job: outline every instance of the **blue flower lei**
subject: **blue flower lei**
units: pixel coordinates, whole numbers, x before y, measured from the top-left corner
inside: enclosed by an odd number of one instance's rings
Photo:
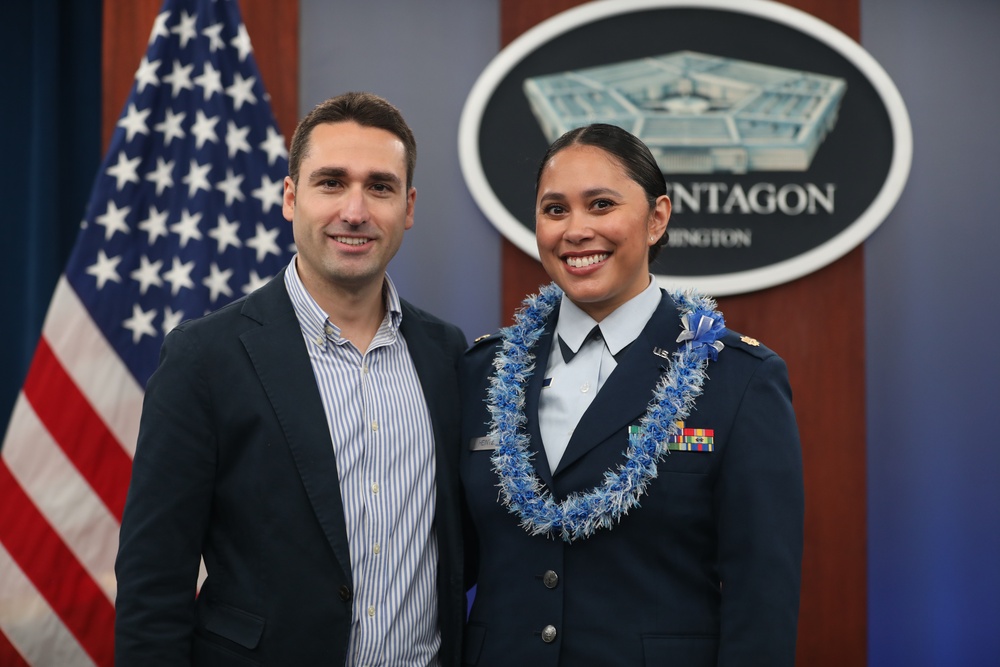
[[[524,414],[525,384],[536,368],[532,350],[543,332],[546,319],[562,296],[562,291],[553,283],[526,299],[515,316],[514,324],[501,330],[502,344],[494,360],[495,372],[488,391],[488,403],[492,424],[489,436],[497,445],[491,459],[497,475],[504,505],[520,518],[522,527],[532,535],[557,536],[567,542],[589,537],[600,528],[612,528],[631,508],[639,506],[639,499],[657,473],[657,464],[668,452],[666,441],[680,430],[677,422],[687,418],[702,390],[709,360],[715,360],[724,345],[718,340],[726,331],[724,321],[713,300],[692,291],[671,293],[680,313],[682,331],[676,342],[683,342],[655,387],[652,399],[636,433],[630,434],[624,462],[615,471],[607,470],[601,485],[587,492],[572,494],[560,503],[556,501],[535,473],[528,448],[529,437],[522,430],[527,420]]]

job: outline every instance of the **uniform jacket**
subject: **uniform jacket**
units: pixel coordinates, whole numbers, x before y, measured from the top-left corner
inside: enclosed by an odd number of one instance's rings
[[[117,572],[116,666],[123,667],[161,665],[344,665],[347,653],[353,593],[348,542],[333,445],[301,331],[281,274],[260,290],[202,319],[181,325],[166,338],[159,367],[147,387],[131,483],[122,523]],[[461,564],[461,527],[457,469],[459,424],[456,364],[466,344],[462,332],[403,301],[402,330],[419,377],[431,418],[436,449],[437,495],[436,531],[440,556],[438,579],[443,665],[457,665],[465,603]],[[194,599],[201,553],[209,576]]]
[[[470,348],[462,363],[463,426],[461,474],[474,533],[465,538],[471,555],[466,569],[478,587],[466,632],[463,664],[483,666],[671,665],[681,667],[789,667],[794,664],[803,526],[803,491],[800,447],[785,365],[775,352],[729,331],[721,340],[726,346],[708,368],[708,379],[684,427],[714,429],[714,452],[669,452],[640,502],[611,529],[568,544],[557,538],[529,535],[498,500],[497,478],[488,451],[476,450],[470,443],[488,433],[489,416],[484,398],[499,340],[497,335]],[[673,300],[664,293],[659,307],[640,335],[627,349],[580,422],[554,474],[550,474],[538,433],[537,408],[557,314],[553,312],[535,349],[537,371],[527,380],[525,413],[537,474],[558,499],[599,486],[604,473],[623,463],[629,425],[637,425],[652,398],[653,389],[668,362],[653,350],[675,351],[681,324]]]

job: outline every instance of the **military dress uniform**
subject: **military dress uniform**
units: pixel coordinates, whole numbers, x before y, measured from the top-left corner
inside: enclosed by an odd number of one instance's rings
[[[704,389],[680,432],[702,442],[679,446],[658,463],[658,474],[634,508],[612,527],[570,543],[556,537],[530,535],[502,502],[491,460],[490,417],[486,397],[501,339],[498,334],[480,340],[465,353],[461,373],[463,407],[461,476],[471,524],[466,569],[477,586],[464,640],[463,664],[483,666],[674,665],[685,667],[733,666],[790,667],[794,664],[804,506],[800,447],[785,364],[774,352],[750,338],[728,331],[720,340],[726,346],[708,366]],[[639,425],[681,330],[676,306],[669,294],[661,293],[659,305],[637,338],[618,356],[617,365],[578,423],[554,471],[550,469],[539,435],[538,409],[559,309],[549,315],[544,332],[533,349],[536,370],[525,384],[526,433],[536,474],[559,502],[572,493],[588,492],[624,462],[629,430]]]

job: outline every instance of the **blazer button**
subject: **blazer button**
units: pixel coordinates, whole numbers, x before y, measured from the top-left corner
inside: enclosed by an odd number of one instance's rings
[[[544,573],[542,580],[545,587],[549,589],[555,589],[559,582],[559,577],[553,570],[549,570]]]
[[[339,595],[340,599],[344,602],[350,602],[352,598],[352,592],[348,585],[342,585],[339,589]]]
[[[544,643],[551,643],[556,640],[557,632],[555,627],[551,625],[546,625],[543,629],[541,633],[541,637]]]

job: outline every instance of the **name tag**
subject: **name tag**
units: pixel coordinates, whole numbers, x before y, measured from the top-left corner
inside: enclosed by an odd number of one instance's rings
[[[469,446],[469,451],[488,451],[495,450],[498,446],[487,436],[470,439]]]

